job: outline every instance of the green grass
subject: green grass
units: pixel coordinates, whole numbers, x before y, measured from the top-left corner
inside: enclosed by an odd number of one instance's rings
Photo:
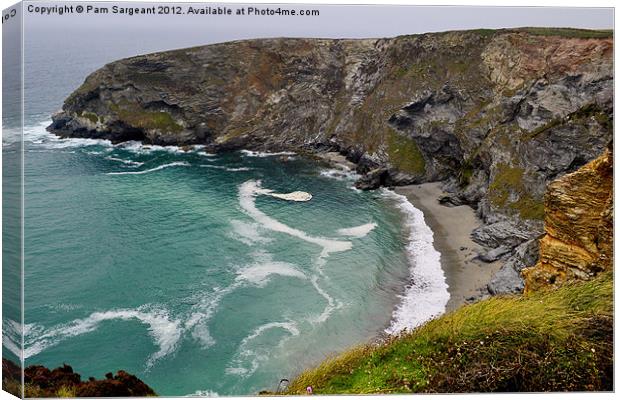
[[[55,396],[59,398],[73,398],[77,397],[75,387],[71,387],[69,386],[63,385],[56,391]]]
[[[22,397],[21,395],[22,393],[21,384],[18,380],[3,376],[2,385],[2,390],[3,390],[17,397]]]
[[[177,133],[182,131],[183,127],[175,121],[169,113],[161,111],[150,111],[140,108],[139,105],[124,102],[120,104],[109,104],[110,109],[116,113],[120,119],[124,121],[129,125],[135,127],[147,129],[155,129],[164,132],[170,132]]]
[[[425,161],[416,143],[411,139],[395,132],[391,129],[387,128],[386,137],[387,135],[387,151],[391,164],[399,170],[414,175],[422,175],[425,171]]]
[[[591,281],[567,285],[555,291],[542,291],[526,296],[496,297],[463,307],[454,312],[429,322],[416,330],[378,346],[364,345],[327,360],[315,368],[302,373],[290,385],[288,394],[303,394],[307,386],[312,385],[316,394],[356,393],[460,392],[517,391],[612,390],[613,371],[613,281],[610,273]]]
[[[474,168],[470,160],[465,160],[461,166],[458,175],[459,180],[459,184],[463,187],[468,186],[474,173]]]
[[[491,36],[497,33],[497,30],[493,29],[489,29],[481,28],[480,29],[476,29],[469,31],[471,32],[479,35],[484,37]]]
[[[93,123],[95,124],[99,121],[99,117],[94,113],[88,112],[83,112],[81,116],[88,119],[89,120]]]
[[[497,163],[498,170],[492,182],[490,183],[488,191],[490,200],[495,206],[511,210],[519,214],[522,219],[535,219],[539,220],[544,218],[544,204],[542,199],[537,199],[533,197],[526,186],[524,179],[525,170],[520,167],[514,167],[505,163]],[[509,201],[511,192],[517,194],[517,200],[513,201]]]
[[[586,29],[564,28],[533,27],[523,27],[515,30],[519,31],[523,31],[533,35],[546,36],[558,36],[568,38],[581,38],[585,39],[592,38],[613,38],[613,30],[592,30]]]

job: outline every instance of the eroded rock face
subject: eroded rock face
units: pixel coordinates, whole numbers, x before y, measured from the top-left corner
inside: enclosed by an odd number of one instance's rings
[[[339,152],[357,164],[357,171],[364,175],[357,186],[363,189],[444,180],[452,192],[445,202],[472,205],[486,225],[473,234],[476,240],[493,248],[504,246],[512,249],[542,234],[543,198],[548,183],[599,156],[612,137],[613,91],[613,38],[597,32],[581,31],[575,36],[560,29],[539,33],[526,30],[485,30],[437,33],[382,39],[348,40],[298,39],[270,39],[246,40],[145,55],[112,62],[92,74],[66,101],[49,129],[60,136],[104,138],[119,141],[134,139],[157,144],[204,144],[211,152],[244,148],[264,151]]]
[[[487,285],[488,292],[494,295],[519,293],[523,291],[525,283],[521,275],[523,269],[536,263],[539,255],[539,239],[535,238],[522,243],[514,249],[514,251],[508,259]]]
[[[526,291],[533,291],[542,287],[557,286],[567,281],[588,279],[604,271],[611,271],[613,267],[613,154],[611,145],[603,155],[573,173],[566,175],[551,183],[545,196],[545,234],[540,243],[540,258],[536,265],[523,271]]]

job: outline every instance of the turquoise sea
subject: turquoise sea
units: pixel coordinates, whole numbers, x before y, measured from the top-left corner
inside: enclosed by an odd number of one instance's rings
[[[387,191],[361,192],[353,188],[354,172],[328,168],[298,155],[243,152],[211,155],[198,146],[190,149],[78,139],[61,140],[45,132],[50,114],[61,107],[63,99],[92,71],[112,59],[137,53],[134,47],[110,43],[93,51],[78,44],[71,50],[84,55],[72,63],[43,47],[26,59],[26,109],[24,134],[24,269],[24,324],[4,315],[3,357],[15,358],[19,353],[20,329],[24,329],[24,363],[56,367],[66,362],[85,378],[123,369],[137,375],[161,395],[241,395],[276,389],[281,378],[292,378],[300,370],[356,343],[367,341],[384,332],[412,326],[442,310],[448,296],[436,252],[432,246],[432,233],[424,224],[422,214],[402,198]],[[18,122],[5,117],[3,139],[4,158],[14,156],[20,136]],[[307,202],[286,201],[270,195],[304,190],[314,196]],[[35,48],[43,39],[30,42]]]

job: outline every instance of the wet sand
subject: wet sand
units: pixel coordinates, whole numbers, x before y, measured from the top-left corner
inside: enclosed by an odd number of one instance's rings
[[[441,189],[439,182],[397,187],[396,193],[406,196],[413,205],[424,213],[424,219],[433,232],[435,249],[441,253],[441,262],[449,287],[450,299],[447,305],[447,311],[451,311],[466,303],[466,299],[480,295],[480,289],[484,288],[501,266],[501,262],[486,263],[479,260],[475,257],[486,249],[471,240],[470,233],[482,223],[476,216],[474,210],[468,206],[448,207],[440,204],[438,200],[444,193]]]

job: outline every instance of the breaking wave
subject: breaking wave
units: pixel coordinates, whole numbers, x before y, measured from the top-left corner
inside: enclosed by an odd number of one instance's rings
[[[444,274],[440,262],[440,253],[433,247],[433,232],[425,223],[423,213],[412,205],[405,196],[383,189],[384,196],[397,200],[397,207],[406,214],[406,222],[410,229],[409,240],[407,247],[410,266],[410,284],[401,298],[401,302],[394,311],[391,325],[386,329],[387,333],[396,334],[404,330],[410,330],[435,317],[444,313],[450,296]]]
[[[50,328],[46,328],[36,325],[25,331],[25,345],[24,358],[29,358],[52,346],[56,345],[69,338],[85,334],[97,330],[102,322],[112,320],[130,320],[135,319],[147,326],[148,331],[154,342],[160,349],[149,357],[146,362],[147,367],[151,367],[157,360],[168,355],[174,351],[182,335],[182,329],[178,320],[173,320],[165,310],[157,309],[149,310],[147,306],[136,309],[123,309],[92,313],[90,316]]]
[[[135,161],[118,158],[110,156],[104,158],[111,161],[115,161],[123,163],[127,165],[138,167],[139,166],[141,166],[145,163]],[[95,154],[99,154],[101,153],[97,153]]]
[[[239,151],[244,155],[250,157],[258,157],[260,158],[276,156],[293,156],[297,154],[293,152],[264,152],[256,151],[244,150]]]

